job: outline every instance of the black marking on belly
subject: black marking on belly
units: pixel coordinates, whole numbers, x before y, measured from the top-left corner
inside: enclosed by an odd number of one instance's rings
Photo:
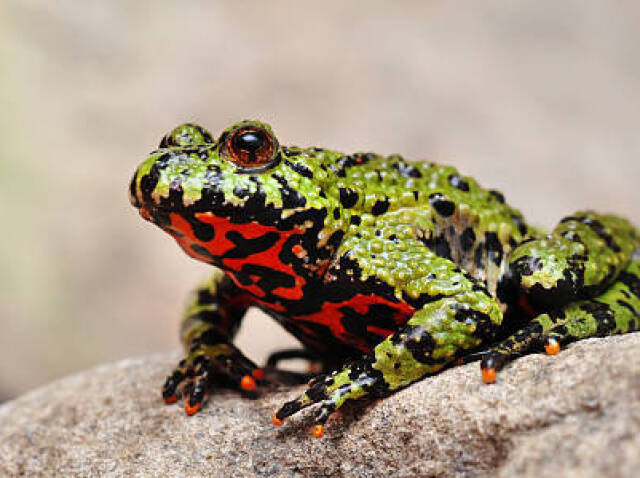
[[[224,259],[234,259],[247,258],[255,254],[266,251],[275,245],[278,241],[281,235],[274,231],[268,232],[258,237],[250,239],[245,238],[242,234],[237,231],[232,230],[227,232],[224,236],[236,246],[224,253],[222,257]]]

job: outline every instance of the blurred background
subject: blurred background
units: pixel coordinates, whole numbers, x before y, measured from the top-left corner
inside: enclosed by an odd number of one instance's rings
[[[215,134],[235,120],[254,117],[271,123],[282,144],[317,145],[351,152],[362,149],[451,163],[484,185],[497,188],[533,222],[548,228],[560,217],[582,207],[619,212],[640,225],[640,55],[640,7],[637,2],[371,1],[208,1],[172,2],[1,0],[0,11],[0,399],[6,399],[65,374],[116,359],[178,349],[177,323],[188,291],[209,269],[186,257],[169,236],[140,219],[127,200],[127,184],[135,168],[166,131],[187,120],[203,124]],[[270,351],[295,343],[273,323],[256,312],[245,321],[238,342],[247,354],[260,362]]]

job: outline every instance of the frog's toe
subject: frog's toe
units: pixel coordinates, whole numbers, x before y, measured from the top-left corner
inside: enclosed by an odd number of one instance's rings
[[[274,415],[274,424],[276,420],[280,423],[286,418],[311,405],[325,401],[329,398],[328,386],[332,382],[324,375],[313,378],[308,384],[308,388],[305,392],[295,399],[284,404]]]
[[[166,379],[162,389],[162,398],[167,404],[171,404],[176,402],[178,398],[178,388],[184,379],[184,372],[180,369],[175,369]]]
[[[543,350],[548,355],[557,355],[560,351],[560,337],[556,337],[548,334],[538,334],[532,338],[527,336],[519,342],[508,339],[501,344],[483,353],[481,363],[481,372],[483,381],[488,384],[495,383],[497,376],[497,372],[505,366],[510,361],[517,357],[526,353],[539,352]]]
[[[201,355],[185,359],[180,362],[176,368],[167,378],[162,389],[162,396],[166,404],[175,403],[179,398],[184,400],[185,411],[187,415],[193,415],[200,410],[214,384],[218,384],[240,390],[245,396],[255,396],[259,384],[263,383],[263,370],[257,367],[247,360],[233,360],[228,357],[219,358]]]
[[[319,438],[324,435],[324,425],[334,412],[346,402],[368,396],[377,396],[375,392],[376,385],[382,390],[382,385],[378,382],[382,379],[362,372],[355,378],[350,378],[349,373],[353,370],[346,368],[340,372],[334,373],[328,376],[322,375],[311,380],[306,391],[297,398],[284,404],[273,416],[273,424],[280,425],[287,418],[301,410],[315,404],[320,405],[315,415],[313,435]]]

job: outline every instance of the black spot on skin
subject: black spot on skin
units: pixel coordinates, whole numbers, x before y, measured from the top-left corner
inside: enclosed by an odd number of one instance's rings
[[[417,201],[419,197],[419,191],[415,190],[413,192],[414,200],[416,200]]]
[[[627,272],[628,271],[622,271],[618,277],[618,281],[622,282],[629,288],[630,292],[636,296],[636,297],[640,298],[640,278],[637,276]]]
[[[247,188],[243,188],[239,186],[236,186],[233,191],[233,194],[238,197],[242,199],[243,199],[250,196],[251,192]]]
[[[280,185],[279,189],[283,203],[283,207],[288,209],[303,208],[306,204],[306,198],[302,195],[296,190],[290,186],[288,182],[283,176],[274,173],[272,176]]]
[[[282,147],[281,150],[284,155],[288,157],[297,155],[296,154],[296,153],[289,148],[287,147]],[[291,164],[290,162],[289,164]]]
[[[489,316],[481,312],[468,308],[463,308],[461,307],[456,310],[455,319],[459,322],[469,325],[475,324],[476,327],[472,335],[484,339],[492,337],[495,333],[497,329],[496,325],[492,323]]]
[[[140,181],[140,189],[144,197],[149,201],[152,193],[155,188],[158,182],[158,176],[152,176],[148,174],[142,177]]]
[[[496,289],[496,295],[501,302],[507,304],[516,304],[518,296],[518,284],[515,283],[509,269],[507,269],[506,273],[501,276],[497,284]]]
[[[523,256],[511,265],[511,268],[520,276],[529,276],[542,269],[543,265],[542,261],[539,257]]]
[[[579,308],[593,315],[597,322],[597,327],[596,336],[607,336],[615,329],[616,325],[613,312],[609,305],[595,300],[593,300],[582,303]]]
[[[502,261],[503,251],[502,246],[495,232],[487,232],[485,235],[487,252],[488,254],[488,259],[494,262],[498,267]]]
[[[375,216],[380,215],[386,213],[389,208],[390,203],[388,198],[383,199],[385,200],[378,200],[374,205],[371,212]]]
[[[405,162],[399,162],[397,163],[393,163],[392,166],[395,169],[400,172],[401,175],[405,177],[416,178],[421,178],[422,176],[421,172],[417,168],[412,165]]]
[[[338,220],[340,217],[340,212],[338,208],[334,208],[333,212],[333,216],[335,220]]]
[[[620,247],[617,244],[614,240],[612,236],[608,234],[605,228],[601,222],[596,219],[587,216],[581,217],[570,216],[562,219],[559,223],[564,223],[572,221],[580,222],[590,227],[590,229],[604,241],[610,249],[617,253],[621,251]]]
[[[436,345],[435,341],[431,335],[421,326],[417,326],[407,325],[399,335],[403,336],[401,343],[411,352],[413,358],[420,363],[428,364],[432,364],[435,360],[430,356]]]
[[[449,243],[444,235],[439,235],[432,240],[427,242],[427,246],[437,255],[444,258],[451,259],[451,249]]]
[[[463,231],[460,237],[460,246],[462,251],[465,252],[469,251],[475,243],[476,237],[474,230],[470,227],[466,227]]]
[[[527,227],[523,220],[522,216],[519,215],[515,213],[512,213],[511,216],[512,219],[516,225],[520,234],[524,237],[527,233]],[[523,240],[523,242],[521,244],[525,242]]]
[[[291,168],[293,170],[302,176],[311,179],[314,177],[313,172],[306,166],[298,162],[292,162],[285,160],[285,164]]]
[[[505,199],[504,195],[500,192],[496,190],[493,189],[488,191],[490,195],[500,203],[505,203]]]
[[[339,188],[340,201],[343,207],[347,209],[351,208],[357,204],[358,198],[358,193],[350,188]]]
[[[440,216],[445,217],[449,217],[454,213],[455,209],[455,205],[453,202],[446,199],[444,197],[441,193],[434,193],[429,196],[429,201],[431,205]]]
[[[483,244],[482,242],[477,245],[474,256],[474,262],[476,266],[476,268],[480,270],[484,269],[484,242]]]
[[[361,217],[356,215],[352,215],[350,218],[350,223],[354,225],[360,225],[361,223]]]
[[[624,307],[630,311],[634,316],[638,315],[638,312],[627,302],[621,299],[618,299],[617,302],[620,306]]]
[[[454,174],[453,174],[449,176],[449,183],[454,187],[462,191],[468,192],[469,190],[469,184],[465,181],[461,179],[458,175]]]

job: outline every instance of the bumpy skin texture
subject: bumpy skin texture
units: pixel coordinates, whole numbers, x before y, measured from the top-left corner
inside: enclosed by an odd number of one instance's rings
[[[196,413],[215,384],[235,387],[251,395],[257,386],[274,377],[273,370],[256,368],[231,342],[247,307],[256,305],[275,318],[306,346],[300,355],[322,360],[326,374],[314,377],[304,394],[283,406],[274,417],[275,424],[303,408],[318,403],[315,434],[321,437],[326,419],[345,402],[367,396],[381,397],[450,365],[481,358],[484,380],[495,381],[495,371],[516,355],[544,350],[556,354],[559,345],[582,338],[635,331],[640,327],[640,252],[640,235],[625,219],[586,211],[564,218],[548,236],[528,226],[519,212],[506,204],[501,193],[480,187],[474,179],[461,176],[453,167],[424,162],[408,162],[398,155],[384,157],[370,153],[345,154],[319,148],[281,147],[269,126],[252,120],[227,127],[216,141],[204,128],[189,124],[179,126],[161,140],[160,148],[139,166],[130,185],[130,198],[142,216],[171,234],[188,255],[217,267],[212,278],[197,289],[182,323],[182,338],[188,354],[164,383],[163,396],[169,403],[184,395],[187,414]],[[276,358],[299,355],[289,351]]]

